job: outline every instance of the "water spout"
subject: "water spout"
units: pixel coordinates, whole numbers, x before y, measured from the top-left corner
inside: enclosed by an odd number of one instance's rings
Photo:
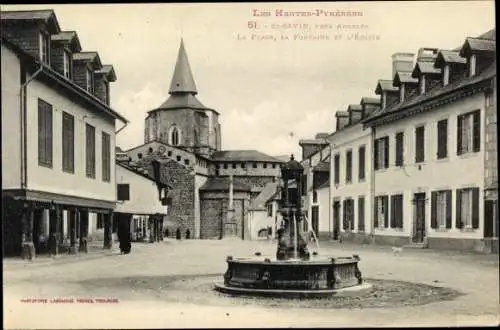
[[[312,233],[316,246],[317,250],[316,252],[319,253],[320,248],[319,244],[319,240],[317,236],[316,235],[315,231],[311,228],[310,227],[309,219],[304,215],[305,220],[308,226],[308,233]]]

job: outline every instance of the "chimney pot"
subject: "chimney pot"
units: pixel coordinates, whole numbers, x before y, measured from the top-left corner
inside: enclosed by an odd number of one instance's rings
[[[393,80],[397,72],[411,72],[413,71],[414,61],[414,55],[416,54],[410,53],[396,53],[392,55],[392,68],[393,70],[392,74],[392,78]]]

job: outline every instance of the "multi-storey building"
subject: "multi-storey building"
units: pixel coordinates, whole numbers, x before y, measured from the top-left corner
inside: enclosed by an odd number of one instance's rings
[[[388,94],[382,95],[383,108],[364,121],[365,127],[372,129],[374,183],[372,220],[374,228],[375,240],[396,245],[419,244],[433,248],[452,248],[472,250],[491,250],[492,244],[498,246],[498,240],[492,237],[498,234],[498,218],[495,219],[495,192],[488,198],[486,192],[486,182],[490,183],[493,192],[495,179],[487,171],[497,171],[487,160],[486,142],[497,138],[492,136],[493,128],[485,135],[487,117],[490,124],[495,121],[492,109],[496,106],[496,97],[493,92],[496,76],[495,41],[483,36],[478,38],[467,38],[462,48],[452,50],[420,49],[414,67],[400,69],[393,73],[393,86],[399,90],[399,99],[388,100]],[[494,150],[496,142],[490,142],[490,150]],[[491,213],[485,211],[489,207]]]
[[[77,34],[73,31],[62,31],[53,10],[1,12],[2,92],[2,179],[4,238],[4,254],[19,254],[23,249],[29,256],[48,248],[55,253],[65,245],[72,252],[76,252],[78,244],[81,249],[85,249],[89,228],[96,226],[98,215],[105,228],[105,247],[111,244],[111,216],[116,203],[115,161],[114,157],[116,121],[127,122],[125,118],[110,107],[109,83],[115,81],[116,77],[112,65],[102,65],[98,52],[82,52]]]

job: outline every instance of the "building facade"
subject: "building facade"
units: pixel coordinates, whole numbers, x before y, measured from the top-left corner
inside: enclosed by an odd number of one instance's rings
[[[116,201],[114,156],[116,120],[127,123],[126,119],[109,107],[109,83],[117,79],[111,65],[102,65],[98,54],[94,52],[82,52],[76,32],[61,31],[53,10],[14,12],[3,11],[1,15],[2,33],[2,164],[3,221],[6,234],[4,246],[6,255],[23,253],[31,258],[37,252],[50,251],[55,254],[61,249],[66,249],[73,253],[86,250],[90,225],[94,214],[102,214],[106,231],[105,244],[108,248],[111,243],[111,220]]]

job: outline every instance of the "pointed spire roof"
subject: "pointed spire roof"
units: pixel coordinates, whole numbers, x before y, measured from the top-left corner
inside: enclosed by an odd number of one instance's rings
[[[169,94],[178,93],[190,93],[194,95],[198,94],[195,82],[193,76],[185,49],[183,39],[181,39],[177,60],[169,91]]]

